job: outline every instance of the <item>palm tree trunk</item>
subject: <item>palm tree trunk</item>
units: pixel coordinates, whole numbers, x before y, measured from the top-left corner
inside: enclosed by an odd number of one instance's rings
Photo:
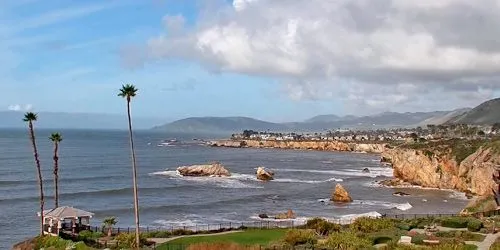
[[[32,144],[37,171],[39,188],[40,196],[40,235],[44,235],[44,213],[43,215],[44,209],[44,200],[43,187],[43,183],[41,169],[37,148],[35,140],[35,136],[32,122],[30,121],[29,123],[30,137]]]
[[[141,247],[140,246],[140,240],[139,233],[140,235],[139,220],[139,215],[138,194],[137,177],[136,160],[133,140],[132,127],[131,117],[130,106],[130,98],[127,98],[127,108],[128,120],[129,132],[130,146],[132,159],[133,177],[133,181],[134,203],[134,212],[136,225],[135,228],[135,233],[137,248]]]
[[[53,169],[54,177],[54,184],[55,194],[54,192],[55,207],[56,209],[59,205],[59,199],[58,194],[59,196],[58,187],[58,143],[56,140],[54,147],[54,154],[53,158],[54,162],[54,171]]]

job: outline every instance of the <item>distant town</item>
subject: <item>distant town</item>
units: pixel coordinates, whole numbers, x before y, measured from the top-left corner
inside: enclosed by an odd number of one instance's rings
[[[347,142],[374,141],[384,142],[399,141],[418,141],[459,138],[462,139],[484,139],[492,137],[500,133],[500,123],[496,123],[490,126],[469,125],[463,124],[437,125],[428,125],[425,127],[388,129],[366,130],[337,129],[333,130],[327,130],[322,133],[283,133],[267,131],[244,130],[241,134],[232,134],[231,139],[237,140],[242,139],[259,140],[282,141],[343,141]]]

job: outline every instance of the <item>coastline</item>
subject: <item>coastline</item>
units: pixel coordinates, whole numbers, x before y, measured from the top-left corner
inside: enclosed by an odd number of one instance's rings
[[[307,150],[327,151],[338,152],[350,152],[367,153],[382,154],[386,149],[387,143],[381,143],[369,142],[365,143],[359,142],[326,141],[301,141],[285,140],[281,141],[273,140],[263,140],[241,139],[235,140],[228,139],[224,140],[213,140],[208,143],[209,146],[216,147],[241,148],[265,148],[284,149]]]

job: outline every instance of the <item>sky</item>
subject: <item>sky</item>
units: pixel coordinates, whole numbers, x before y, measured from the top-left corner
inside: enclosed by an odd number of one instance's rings
[[[445,110],[474,106],[486,100],[500,96],[500,0],[494,0],[243,0],[93,0],[79,1],[57,0],[1,0],[0,7],[0,87],[4,92],[0,100],[0,110],[105,113],[125,113],[125,101],[116,96],[121,84],[132,83],[140,90],[133,102],[133,114],[137,116],[176,119],[194,116],[246,116],[278,122],[303,120],[318,114],[366,115],[389,111],[395,112]]]

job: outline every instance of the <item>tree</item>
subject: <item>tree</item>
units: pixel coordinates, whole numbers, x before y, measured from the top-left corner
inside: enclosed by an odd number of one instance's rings
[[[59,160],[58,156],[58,152],[59,144],[62,140],[63,139],[60,133],[52,133],[49,139],[53,142],[54,146],[54,156],[53,154],[54,167],[53,171],[54,177],[54,196],[55,208],[59,207],[59,202],[58,181],[58,160]]]
[[[112,236],[112,232],[114,225],[118,224],[117,223],[117,219],[114,217],[108,217],[103,220],[103,226],[108,229],[107,234],[107,236],[110,237]]]
[[[136,96],[138,90],[135,86],[130,84],[125,84],[127,85],[123,85],[119,92],[118,96],[125,98],[127,103],[127,111],[128,121],[129,137],[130,147],[132,162],[132,169],[134,201],[135,228],[135,234],[137,246],[141,245],[140,244],[139,209],[138,196],[137,173],[135,152],[133,138],[131,116],[130,103],[132,98]]]
[[[41,166],[37,149],[35,137],[33,122],[37,121],[37,114],[31,112],[27,112],[24,116],[23,121],[28,123],[30,140],[32,145],[35,162],[36,170],[37,168],[37,174],[39,187],[40,219],[40,235],[44,235],[44,202],[43,183],[41,170]]]

